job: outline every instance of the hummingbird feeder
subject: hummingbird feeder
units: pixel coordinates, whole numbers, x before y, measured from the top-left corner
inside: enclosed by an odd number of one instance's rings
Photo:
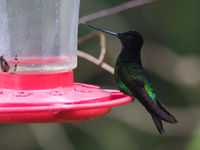
[[[0,66],[1,70],[0,75],[0,123],[42,123],[49,122],[84,121],[102,116],[108,113],[113,106],[127,103],[131,101],[131,97],[125,95],[116,90],[104,90],[97,86],[78,83],[73,83],[73,70],[77,65],[77,37],[78,27],[79,5],[80,0],[16,0],[12,1],[4,0],[0,0]]]

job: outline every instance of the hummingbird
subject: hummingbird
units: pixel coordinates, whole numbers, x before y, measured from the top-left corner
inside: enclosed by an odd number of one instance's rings
[[[123,32],[119,33],[108,31],[85,23],[83,23],[92,28],[117,37],[121,41],[122,47],[121,51],[117,59],[114,71],[114,74],[115,80],[118,86],[120,91],[125,94],[137,98],[139,101],[151,115],[157,129],[160,134],[164,134],[164,130],[162,122],[163,121],[173,124],[177,122],[176,118],[171,114],[168,111],[164,106],[163,104],[159,102],[158,98],[156,96],[155,91],[153,87],[149,77],[144,69],[144,68],[141,61],[141,50],[143,43],[143,39],[142,35],[138,32],[134,30],[131,30],[127,32]]]

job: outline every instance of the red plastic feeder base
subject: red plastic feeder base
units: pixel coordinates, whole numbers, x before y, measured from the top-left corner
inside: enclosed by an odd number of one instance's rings
[[[96,86],[77,83],[73,83],[73,73],[74,72],[70,71],[66,73],[42,74],[8,74],[0,73],[0,123],[37,123],[58,122],[62,122],[73,121],[78,122],[100,117],[105,115],[110,111],[112,107],[130,102],[132,98],[123,94],[118,91],[114,90],[103,90]]]

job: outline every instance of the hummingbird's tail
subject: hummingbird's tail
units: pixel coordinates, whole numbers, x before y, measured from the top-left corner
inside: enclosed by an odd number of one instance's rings
[[[146,109],[151,115],[156,126],[159,132],[162,134],[164,133],[163,125],[162,124],[162,120],[166,122],[174,124],[175,123],[177,123],[177,121],[174,116],[170,114],[164,106],[157,100],[156,99],[156,103],[154,102],[153,101],[145,92],[141,92],[143,93],[142,97],[141,95],[136,95],[138,96],[138,100],[141,102]]]
[[[174,116],[170,114],[164,106],[157,100],[156,103],[157,101],[157,106],[165,113],[167,114],[160,113],[158,116],[155,112],[150,112],[153,120],[156,126],[156,127],[158,130],[160,134],[164,134],[164,131],[162,121],[163,120],[170,123],[177,123],[177,121]]]
[[[139,100],[145,107],[147,110],[151,115],[156,127],[160,134],[164,134],[163,123],[162,125],[162,120],[166,122],[174,124],[175,123],[177,123],[177,121],[174,116],[170,114],[164,106],[157,100],[155,105],[155,103],[152,104],[151,102],[149,103],[144,103],[140,100]]]
[[[151,115],[153,120],[156,126],[156,127],[160,134],[164,134],[163,124],[162,123],[161,119],[160,119],[154,115],[152,113]]]
[[[161,119],[167,122],[169,122],[169,123],[177,123],[178,121],[176,120],[176,118],[171,114],[168,112],[168,110],[166,109],[163,104],[161,104],[158,100],[156,100],[157,105],[164,112],[166,113],[165,115],[162,115],[162,113],[160,115],[157,116],[160,117],[160,119]],[[166,116],[164,118],[162,116]],[[162,115],[161,117],[160,115]],[[165,119],[166,117],[167,119]],[[167,115],[166,115],[167,114]]]
[[[152,102],[154,101],[152,100],[151,99],[145,92],[144,94],[146,95],[144,99],[144,97],[138,97],[138,99],[143,105],[149,113],[157,118],[159,118],[159,119],[169,123],[173,123],[173,124],[178,122],[174,116],[168,112],[166,108],[157,100],[156,99],[156,103]]]

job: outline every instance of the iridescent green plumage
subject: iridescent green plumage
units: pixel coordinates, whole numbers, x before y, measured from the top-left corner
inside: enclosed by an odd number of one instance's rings
[[[151,115],[154,122],[158,130],[161,134],[164,133],[163,125],[162,124],[162,120],[171,123],[175,123],[177,122],[173,115],[170,114],[166,109],[158,100],[156,97],[154,90],[150,81],[142,65],[140,52],[143,44],[143,39],[142,37],[139,33],[135,31],[131,31],[120,33],[116,33],[100,29],[96,27],[86,24],[89,26],[93,28],[107,33],[115,36],[119,38],[122,44],[122,49],[118,57],[115,68],[114,76],[120,90],[122,92],[126,94],[137,98],[140,102],[146,109]]]
[[[128,71],[124,70],[123,74],[128,77],[125,78],[129,78],[131,76],[131,78],[136,80],[138,78],[142,79],[142,80],[144,83],[144,87],[146,91],[153,101],[156,102],[156,96],[153,88],[151,83],[144,70],[140,65],[133,63],[129,64],[128,63],[125,67],[129,68],[128,69]],[[132,91],[121,81],[120,76],[118,73],[118,70],[122,68],[119,68],[123,66],[120,66],[116,65],[115,70],[115,74],[114,72],[115,79],[121,92],[122,92],[128,95],[132,95]],[[130,73],[131,71],[131,74]]]

